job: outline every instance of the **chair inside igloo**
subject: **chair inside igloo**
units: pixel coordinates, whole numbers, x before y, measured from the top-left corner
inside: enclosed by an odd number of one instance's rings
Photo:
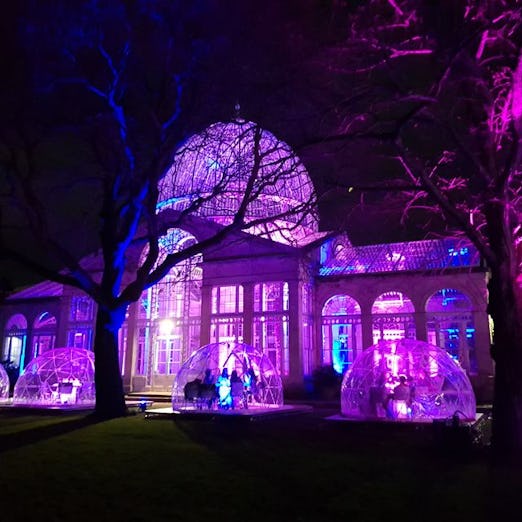
[[[270,359],[252,346],[242,343],[226,343],[222,342],[205,345],[194,353],[183,365],[178,372],[173,384],[172,395],[173,410],[207,409],[216,410],[226,410],[255,408],[277,408],[283,406],[283,389],[280,377]]]
[[[349,371],[345,374],[341,388],[341,411],[344,416],[354,418],[399,421],[430,421],[434,419],[446,419],[456,416],[460,419],[470,421],[475,420],[476,404],[474,393],[468,377],[463,369],[445,350],[422,341],[403,339],[390,341],[383,340],[359,354]]]
[[[94,353],[88,350],[73,348],[57,348],[46,352],[32,360],[25,369],[15,385],[13,396],[13,403],[26,406],[72,407],[77,406],[91,406],[95,404],[94,363]]]

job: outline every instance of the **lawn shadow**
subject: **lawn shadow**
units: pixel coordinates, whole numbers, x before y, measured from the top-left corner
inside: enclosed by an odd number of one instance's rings
[[[38,427],[34,427],[0,435],[0,454],[10,450],[16,449],[78,430],[102,422],[100,418],[95,416],[91,413],[78,417],[77,411],[72,419],[66,420],[57,420],[57,422]],[[6,417],[11,418],[22,415],[17,413],[7,413],[1,412],[0,417]],[[36,416],[48,416],[44,413],[39,412],[32,415]],[[57,417],[56,412],[48,415],[50,417]],[[71,416],[71,413],[64,413],[63,415]],[[27,416],[27,411],[23,415]]]
[[[472,446],[465,432],[434,424],[415,425],[411,423],[397,423],[349,421],[332,421],[324,412],[315,410],[314,412],[261,420],[255,420],[226,418],[175,420],[175,424],[190,439],[221,454],[233,453],[235,444],[240,447],[244,444],[255,443],[255,447],[278,447],[285,446],[290,449],[294,446],[305,446],[310,453],[317,452],[321,454],[336,453],[371,455],[375,458],[388,459],[391,455],[400,459],[437,462],[447,466],[460,465],[476,458],[483,460],[483,450]]]

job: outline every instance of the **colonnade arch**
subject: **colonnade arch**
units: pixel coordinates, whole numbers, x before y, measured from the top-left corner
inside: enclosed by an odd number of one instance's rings
[[[477,316],[482,324],[485,314],[485,305],[480,298],[456,284],[441,287],[440,282],[438,286],[428,284],[421,290],[413,288],[411,296],[402,290],[401,285],[394,286],[374,285],[374,292],[370,294],[367,286],[343,284],[331,285],[330,290],[326,284],[319,292],[320,312],[320,330],[316,337],[319,342],[318,359],[322,365],[332,365],[338,373],[344,372],[356,356],[358,352],[382,339],[416,338],[427,341],[447,350],[470,375],[481,372],[477,354],[475,333]],[[340,335],[335,335],[335,325],[349,324],[357,333],[349,347],[350,353],[341,360],[337,354]],[[491,371],[482,364],[484,372]]]

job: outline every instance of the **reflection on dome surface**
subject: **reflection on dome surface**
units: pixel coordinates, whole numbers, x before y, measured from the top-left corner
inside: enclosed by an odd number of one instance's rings
[[[172,404],[175,411],[190,409],[229,409],[252,408],[277,408],[283,406],[283,391],[281,379],[269,358],[251,346],[243,343],[222,343],[210,343],[196,351],[183,365],[178,372],[173,384],[172,395]]]
[[[349,371],[344,376],[341,388],[341,411],[344,416],[352,418],[377,419],[401,421],[426,421],[434,419],[447,419],[456,415],[463,420],[475,420],[476,404],[471,384],[465,372],[460,366],[446,351],[422,341],[404,339],[392,341],[382,341],[359,354]]]
[[[9,395],[9,377],[2,364],[0,364],[0,401],[4,401],[8,399]]]
[[[86,406],[93,406],[95,402],[94,363],[94,353],[88,350],[73,348],[57,348],[46,352],[31,361],[20,376],[14,388],[13,403],[18,405],[63,407]]]

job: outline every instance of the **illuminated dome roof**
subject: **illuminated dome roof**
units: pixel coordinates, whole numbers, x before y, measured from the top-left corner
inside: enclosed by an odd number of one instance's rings
[[[435,419],[447,419],[457,415],[460,419],[475,420],[476,404],[472,386],[465,372],[460,366],[445,350],[422,341],[403,339],[392,341],[382,341],[359,354],[351,367],[344,376],[341,388],[341,409],[344,416],[355,418],[424,421]]]
[[[230,224],[252,180],[257,158],[259,162],[259,168],[249,192],[252,196],[246,211],[246,223],[257,219],[268,220],[270,223],[251,227],[248,232],[285,243],[295,243],[318,230],[317,218],[314,204],[315,196],[313,185],[304,166],[288,145],[254,123],[238,120],[233,122],[213,124],[201,133],[193,136],[176,152],[173,165],[159,184],[158,210],[168,207],[180,210],[186,209],[200,198],[205,198],[203,203],[193,212],[222,224]]]
[[[88,350],[72,348],[57,348],[46,352],[32,360],[25,369],[15,385],[13,396],[13,404],[32,406],[51,406],[58,407],[83,406],[93,406],[95,402],[94,367],[94,353]]]
[[[2,364],[0,364],[0,401],[8,399],[9,395],[9,377]]]
[[[223,369],[227,368],[229,377],[235,369],[240,380],[244,383],[250,370],[255,374],[255,390],[248,399],[248,407],[257,407],[268,408],[281,407],[283,403],[283,390],[281,378],[269,358],[251,346],[243,343],[226,343],[222,342],[205,345],[194,353],[183,365],[178,372],[173,384],[172,395],[173,410],[177,410],[194,407],[194,401],[187,402],[185,394],[185,385],[199,379],[202,383],[205,378],[205,372],[208,368],[214,384],[221,374]]]

